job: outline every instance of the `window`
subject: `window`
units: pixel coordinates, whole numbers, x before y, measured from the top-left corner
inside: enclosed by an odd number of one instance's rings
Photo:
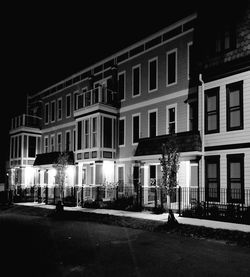
[[[62,119],[62,100],[60,97],[57,101],[57,119],[60,120]]]
[[[213,88],[205,91],[205,132],[206,134],[215,133],[219,132],[219,87],[215,88]]]
[[[220,200],[220,156],[208,156],[210,157],[205,157],[205,195],[206,201],[214,201],[219,202]]]
[[[60,153],[62,150],[62,135],[63,134],[59,133],[57,135],[57,149]]]
[[[193,52],[193,42],[189,42],[187,48],[188,53],[187,54],[187,79],[189,80],[191,76],[192,70],[191,72],[192,68]]]
[[[197,131],[198,129],[198,105],[196,101],[192,102],[190,102],[189,105],[189,131]]]
[[[244,203],[244,154],[230,154],[232,155],[227,155],[227,192],[228,202],[231,203]]]
[[[14,137],[11,137],[11,156],[10,154],[11,158],[14,158]]]
[[[21,156],[22,146],[21,148],[22,144],[22,136],[19,136],[18,139],[18,157],[22,157]]]
[[[70,94],[66,96],[66,117],[70,117],[71,113],[71,95]]]
[[[44,140],[44,153],[48,153],[48,146],[49,148],[48,141],[48,137],[45,137]]]
[[[118,166],[118,189],[119,191],[123,191],[124,181],[124,166]]]
[[[28,139],[28,157],[35,157],[36,153],[36,137],[32,136],[29,136]]]
[[[97,117],[93,117],[95,118],[92,118],[92,147],[97,147]]]
[[[87,168],[86,167],[82,167],[82,185],[86,185],[87,183]]]
[[[46,103],[45,106],[45,124],[48,124],[49,122],[49,103]]]
[[[233,83],[226,86],[227,98],[227,131],[230,131],[243,129],[243,81]]]
[[[167,53],[167,85],[172,85],[177,83],[177,50],[173,50],[173,51]]]
[[[156,165],[150,165],[149,168],[150,173],[149,171],[150,177],[149,175],[150,179],[150,184],[151,186],[155,186],[156,184]]]
[[[149,61],[148,70],[148,75],[149,75],[148,79],[149,85],[148,83],[149,88],[149,92],[156,90],[157,90],[158,84],[158,60],[159,59],[155,58]]]
[[[89,148],[89,119],[88,119],[84,121],[85,125],[84,123],[85,129],[84,128],[85,141],[85,148]]]
[[[137,187],[140,181],[140,176],[139,172],[140,170],[139,166],[135,165],[133,167],[133,183],[135,188]]]
[[[141,69],[140,65],[138,65],[132,68],[132,92],[133,96],[137,96],[140,95],[141,91]]]
[[[107,148],[112,148],[112,118],[104,117],[104,147]]]
[[[132,142],[133,144],[138,143],[140,136],[140,115],[133,115],[132,118],[132,134],[133,134],[132,138]]]
[[[155,137],[157,134],[157,112],[155,111],[149,111],[148,122],[149,123],[148,130],[149,134],[148,132],[149,137]]]
[[[125,100],[125,95],[126,87],[125,89],[126,76],[125,72],[122,72],[118,74],[118,78],[119,90],[119,94],[121,102],[123,100]]]
[[[73,151],[76,151],[76,131],[74,128],[73,133]]]
[[[90,165],[90,184],[94,184],[94,165]]]
[[[66,131],[65,147],[66,152],[67,151],[70,151],[71,149],[71,135],[70,131]]]
[[[120,118],[119,121],[119,146],[124,146],[125,144],[125,119]]]
[[[177,132],[177,104],[175,104],[167,106],[167,134],[173,134]]]
[[[50,142],[51,152],[54,152],[55,150],[55,139],[54,135],[51,135]]]
[[[51,104],[51,122],[54,122],[55,120],[55,110],[56,112],[55,105],[55,101],[52,101]]]
[[[82,148],[82,126],[83,122],[82,121],[78,121],[77,126],[77,150],[83,149]]]
[[[227,26],[222,29],[218,31],[217,32],[215,39],[215,53],[220,53],[230,51],[236,47],[236,43],[235,28],[232,26]]]

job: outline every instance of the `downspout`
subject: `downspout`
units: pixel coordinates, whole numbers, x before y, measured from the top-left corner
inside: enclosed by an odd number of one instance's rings
[[[205,142],[204,137],[204,82],[202,78],[202,74],[199,74],[199,80],[201,84],[201,119],[201,126],[200,124],[201,132],[201,143],[202,141],[201,150],[201,187],[205,188],[205,166],[204,159],[204,146]]]

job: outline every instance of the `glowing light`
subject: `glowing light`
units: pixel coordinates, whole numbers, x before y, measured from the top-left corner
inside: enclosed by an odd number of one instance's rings
[[[111,161],[104,161],[103,164],[103,175],[105,180],[109,182],[112,182],[114,177],[114,163]]]
[[[55,177],[57,173],[57,170],[54,168],[53,168],[49,170],[49,173],[51,177]]]
[[[29,179],[33,177],[35,172],[35,169],[32,167],[26,167],[25,170],[27,178],[29,178]]]
[[[70,166],[68,166],[66,170],[66,172],[67,176],[72,177],[74,176],[74,167]]]

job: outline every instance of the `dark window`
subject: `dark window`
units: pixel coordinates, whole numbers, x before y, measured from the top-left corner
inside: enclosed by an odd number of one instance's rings
[[[156,165],[150,165],[150,184],[151,186],[155,186],[156,184]]]
[[[36,151],[36,137],[30,136],[29,135],[28,144],[28,157],[35,157]]]
[[[17,158],[18,156],[18,138],[16,135],[15,140],[15,156],[13,157]]]
[[[194,102],[189,103],[189,131],[197,131],[198,129],[198,105],[196,101]]]
[[[104,147],[107,148],[112,148],[112,119],[110,118],[104,117]]]
[[[27,156],[27,135],[24,135],[23,151],[23,157],[26,158]]]
[[[225,52],[233,50],[236,46],[236,40],[235,31],[235,27],[231,27],[227,26],[217,32],[215,39],[215,52],[218,53]]]
[[[57,148],[60,153],[62,150],[62,136],[63,135],[59,134],[57,136]]]
[[[149,137],[155,137],[156,135],[156,112],[151,112],[149,115]]]
[[[49,104],[45,104],[45,123],[48,123],[49,121]]]
[[[89,119],[88,119],[84,121],[84,134],[85,148],[89,148]]]
[[[139,66],[134,68],[133,69],[133,96],[139,95],[140,93],[140,68]]]
[[[66,98],[66,117],[69,117],[71,114],[71,95],[67,95]]]
[[[208,157],[205,157],[205,195],[206,201],[214,201],[219,202],[220,200],[220,156],[212,156]]]
[[[62,119],[62,99],[58,99],[57,105],[58,104],[57,108],[58,120]]]
[[[173,134],[176,133],[176,117],[175,119],[176,111],[174,107],[173,108],[169,108],[168,110],[169,130],[169,134]]]
[[[228,195],[227,195],[229,204],[230,203],[244,203],[244,154],[234,154],[230,155],[227,155],[227,189]]]
[[[211,88],[213,89],[206,90],[205,93],[205,132],[206,134],[215,133],[219,132],[219,88]]]
[[[157,89],[157,59],[150,61],[149,64],[149,91]]]
[[[51,120],[52,122],[55,121],[55,102],[51,102]]]
[[[241,81],[239,82],[230,84],[226,86],[227,96],[227,131],[230,131],[243,129],[243,82]]]
[[[14,158],[14,139],[12,136],[11,141],[11,158]]]
[[[133,182],[135,189],[138,185],[139,181],[139,166],[134,166],[133,169]]]
[[[124,100],[125,98],[125,73],[121,73],[120,75],[119,73],[119,90],[120,100]]]
[[[97,145],[97,117],[93,117],[95,118],[92,118],[92,147],[96,147]]]
[[[124,119],[120,119],[119,122],[119,145],[124,145],[124,140],[125,138],[124,139],[125,131],[124,133],[125,129],[125,121]]]
[[[176,52],[173,52],[167,55],[167,84],[169,85],[175,83],[176,83],[177,68],[176,67]]]
[[[71,144],[70,139],[70,132],[66,132],[66,148],[65,146],[66,150],[66,151],[70,151],[70,142]]]
[[[133,119],[133,143],[137,143],[139,141],[140,125],[139,121],[140,117],[138,116],[134,116]]]

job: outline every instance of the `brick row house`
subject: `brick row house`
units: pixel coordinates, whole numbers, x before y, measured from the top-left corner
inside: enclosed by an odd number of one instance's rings
[[[250,78],[249,61],[250,55],[249,6],[232,26],[224,25],[216,34],[206,35],[202,32],[204,20],[199,14],[195,13],[173,23],[162,30],[38,93],[29,96],[27,103],[27,114],[13,118],[10,133],[10,152],[9,185],[14,186],[47,186],[52,187],[57,185],[55,162],[61,150],[70,153],[70,164],[67,169],[66,186],[79,188],[98,185],[119,184],[119,191],[125,191],[128,186],[132,187],[139,182],[145,188],[149,188],[159,183],[162,175],[159,159],[162,151],[162,144],[172,137],[176,140],[180,154],[180,165],[177,177],[179,186],[186,188],[205,188],[203,198],[220,203],[220,188],[229,188],[226,201],[246,202],[244,192],[246,188],[250,189]],[[144,204],[150,202],[148,191],[144,189]],[[236,194],[230,193],[235,189],[241,192]]]

